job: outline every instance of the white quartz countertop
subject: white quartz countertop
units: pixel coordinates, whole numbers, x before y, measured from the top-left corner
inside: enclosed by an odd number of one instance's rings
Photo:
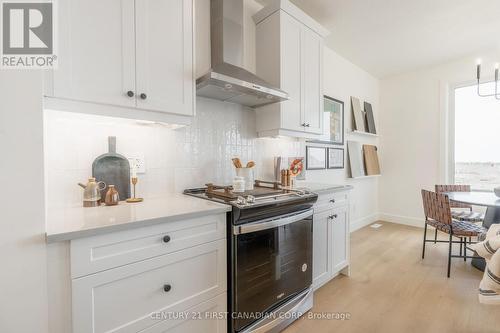
[[[208,215],[225,213],[231,210],[231,206],[200,199],[181,194],[174,194],[156,198],[149,198],[140,203],[131,203],[121,202],[118,206],[86,208],[82,207],[75,207],[47,210],[46,237],[48,243],[63,241],[133,228],[186,219],[200,217]]]
[[[353,186],[349,185],[330,184],[328,183],[319,183],[303,181],[297,181],[296,186],[296,188],[303,188],[307,189],[312,192],[318,193],[323,192],[333,192],[344,191],[353,189]]]

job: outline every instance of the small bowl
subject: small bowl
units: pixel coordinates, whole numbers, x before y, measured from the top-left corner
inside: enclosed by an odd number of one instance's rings
[[[496,187],[495,189],[494,187],[494,192],[496,196],[500,198],[500,187]]]

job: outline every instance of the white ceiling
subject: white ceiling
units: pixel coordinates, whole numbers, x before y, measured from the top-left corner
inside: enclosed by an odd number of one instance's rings
[[[290,0],[330,30],[331,34],[326,41],[328,46],[344,57],[377,77],[381,78],[427,66],[438,64],[470,55],[479,55],[486,50],[497,49],[500,45],[500,0]]]

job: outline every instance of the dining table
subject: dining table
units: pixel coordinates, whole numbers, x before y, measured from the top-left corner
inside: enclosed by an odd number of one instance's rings
[[[451,201],[477,206],[486,207],[485,217],[482,223],[484,228],[489,229],[492,224],[500,224],[500,197],[497,197],[494,192],[489,192],[472,191],[468,192],[448,192],[446,193]],[[472,260],[472,265],[483,272],[486,264],[483,259],[476,258]]]

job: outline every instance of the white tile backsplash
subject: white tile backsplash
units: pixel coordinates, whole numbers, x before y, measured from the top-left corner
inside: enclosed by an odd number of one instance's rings
[[[117,152],[126,156],[139,153],[145,156],[146,174],[139,174],[138,195],[148,198],[174,192],[181,192],[186,188],[203,186],[207,182],[222,184],[230,184],[234,175],[234,169],[230,158],[237,156],[245,163],[249,160],[254,160],[257,164],[255,172],[256,178],[273,179],[273,157],[277,155],[292,156],[304,156],[304,142],[292,139],[276,138],[257,138],[254,111],[237,105],[201,98],[197,98],[197,113],[191,126],[174,130],[158,124],[146,124],[129,120],[45,110],[45,155],[47,204],[48,208],[57,207],[76,206],[81,204],[82,189],[77,186],[77,182],[85,182],[91,174],[91,164],[96,157],[108,151],[107,142],[108,136],[117,136]]]

